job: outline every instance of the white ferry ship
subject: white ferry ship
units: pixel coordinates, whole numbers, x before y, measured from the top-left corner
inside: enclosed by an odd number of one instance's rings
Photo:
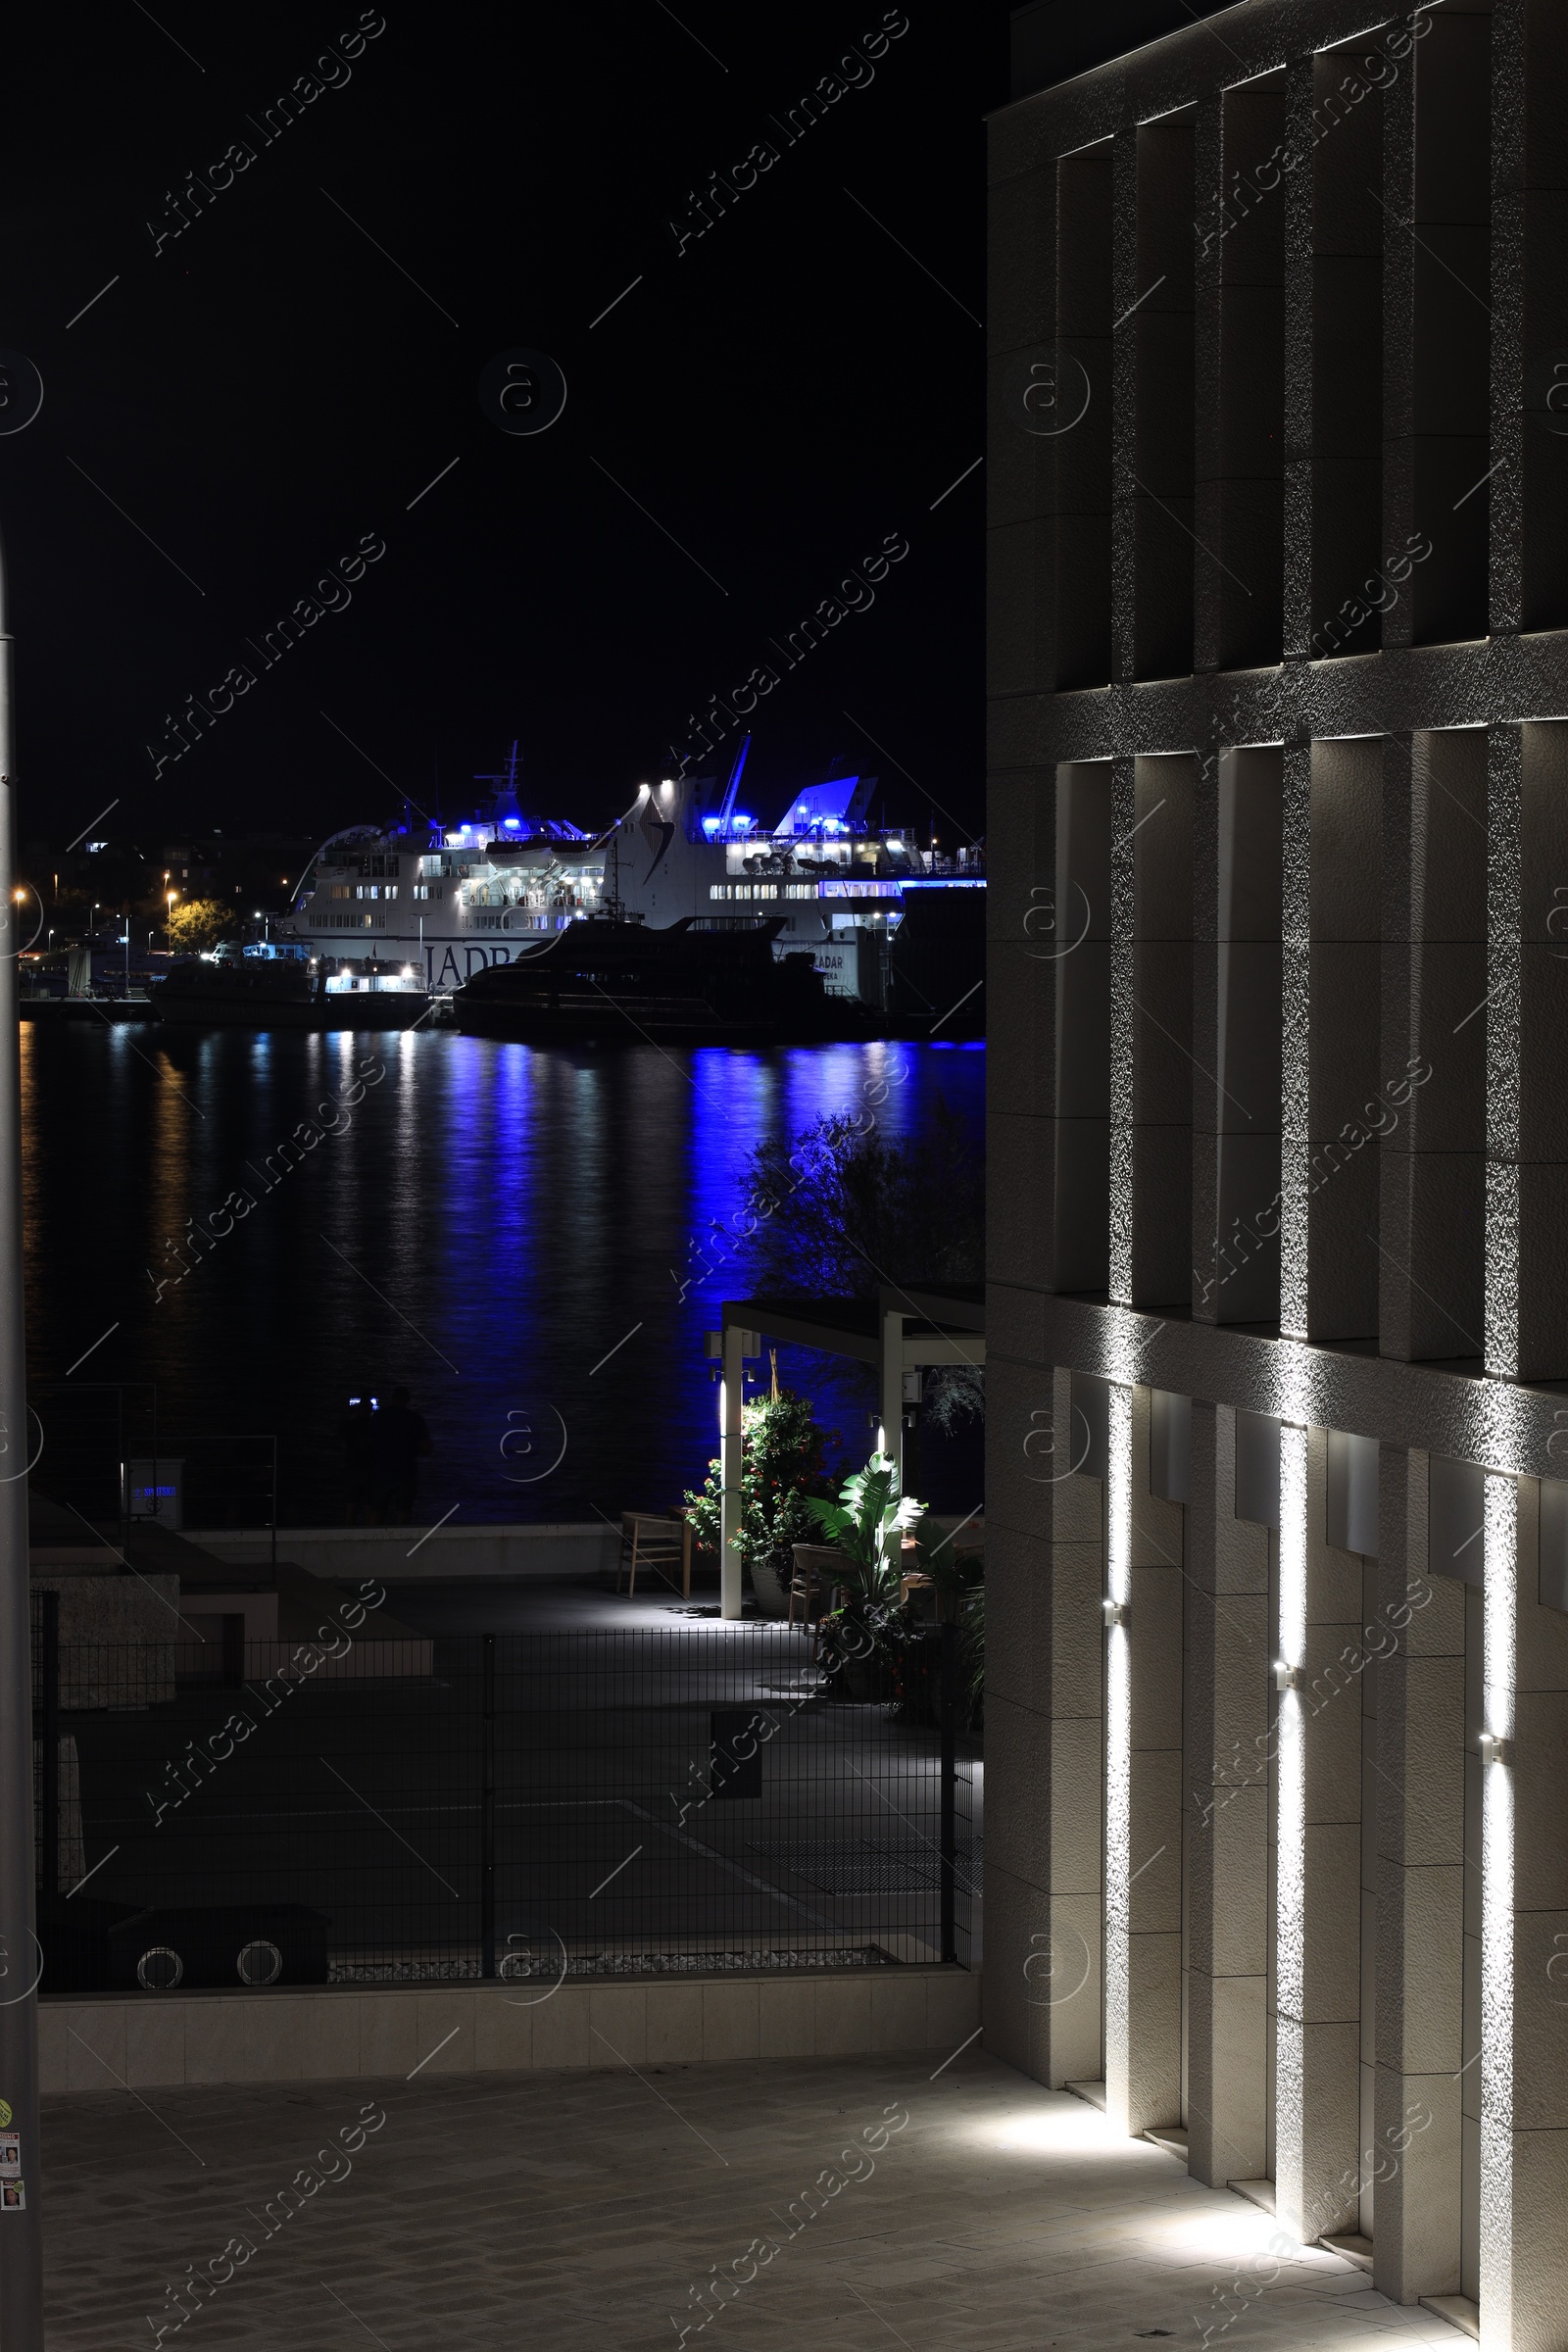
[[[642,785],[628,813],[600,834],[525,815],[517,799],[517,745],[514,743],[502,774],[474,778],[492,787],[489,809],[463,823],[349,827],[324,842],[306,870],[280,930],[321,960],[367,956],[414,967],[433,992],[455,989],[483,969],[522,957],[574,921],[600,913],[663,929],[681,920],[725,927],[780,917],[774,955],[809,953],[829,991],[880,1005],[885,1000],[890,943],[921,893],[983,892],[984,868],[980,850],[921,851],[898,829],[871,830],[865,817],[876,776],[841,775],[800,791],[771,832],[738,806],[749,737],[727,780],[685,778]]]

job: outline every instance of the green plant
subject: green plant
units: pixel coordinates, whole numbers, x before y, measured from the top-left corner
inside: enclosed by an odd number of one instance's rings
[[[827,1491],[823,1450],[838,1438],[817,1426],[811,1400],[781,1389],[743,1407],[741,1503],[737,1547],[747,1560],[774,1560],[786,1574],[792,1544],[812,1540],[814,1527],[809,1505]],[[701,1492],[686,1494],[697,1549],[715,1558],[720,1553],[723,1483],[721,1460],[713,1459]]]
[[[806,1496],[806,1506],[827,1540],[845,1555],[846,1571],[841,1580],[863,1607],[894,1601],[898,1592],[904,1537],[924,1517],[926,1505],[902,1494],[899,1469],[892,1457],[874,1452],[865,1466],[844,1483],[837,1502],[815,1494]]]

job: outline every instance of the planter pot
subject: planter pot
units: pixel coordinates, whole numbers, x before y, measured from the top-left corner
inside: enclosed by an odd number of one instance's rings
[[[885,1701],[891,1696],[891,1678],[887,1661],[878,1655],[846,1659],[841,1670],[844,1691],[852,1702],[862,1703]]]
[[[786,1616],[788,1607],[788,1585],[780,1575],[777,1563],[772,1559],[758,1557],[750,1560],[748,1564],[759,1612],[764,1618],[780,1619]]]

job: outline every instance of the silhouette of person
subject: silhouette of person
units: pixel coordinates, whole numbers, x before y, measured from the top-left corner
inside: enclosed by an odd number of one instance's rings
[[[338,1422],[337,1433],[343,1445],[345,1459],[346,1525],[371,1524],[374,1478],[376,1413],[368,1395],[353,1400]]]
[[[411,1520],[416,1492],[418,1458],[434,1451],[424,1417],[411,1408],[409,1389],[399,1385],[374,1416],[373,1499],[379,1523],[408,1525]]]

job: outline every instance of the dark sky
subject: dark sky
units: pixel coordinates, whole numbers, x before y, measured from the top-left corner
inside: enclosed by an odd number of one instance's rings
[[[926,791],[973,831],[981,825],[982,469],[942,497],[982,452],[983,113],[1005,101],[1005,8],[970,0],[886,13],[877,5],[733,11],[705,0],[619,0],[596,9],[459,11],[387,0],[384,18],[349,4],[306,10],[115,0],[12,26],[0,121],[5,230],[0,344],[36,365],[45,397],[33,423],[0,438],[0,489],[19,676],[23,837],[64,843],[118,799],[98,829],[154,844],[199,828],[327,830],[392,810],[401,792],[455,817],[514,734],[523,742],[529,807],[599,823],[694,740],[688,717],[770,662],[781,681],[760,705],[751,779],[760,813],[835,754],[884,776],[891,817],[923,819]],[[547,432],[508,435],[481,412],[478,377],[492,358],[521,349],[549,354],[565,375],[566,407]],[[893,534],[909,552],[791,672],[778,640]],[[386,550],[270,668],[254,647],[368,536]],[[257,682],[175,760],[166,720],[242,662]],[[860,77],[789,145],[790,110],[826,75]],[[266,109],[304,75],[337,77],[268,142]],[[738,191],[677,254],[713,171]],[[765,140],[777,158],[742,191],[749,152]],[[255,157],[219,188],[235,142]]]

